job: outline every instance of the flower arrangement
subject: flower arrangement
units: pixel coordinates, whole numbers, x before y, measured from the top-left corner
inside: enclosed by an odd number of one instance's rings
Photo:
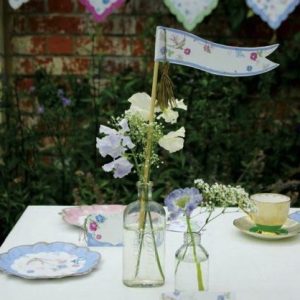
[[[105,172],[113,172],[114,178],[121,178],[129,174],[134,167],[140,181],[142,182],[147,160],[146,153],[150,125],[152,128],[152,132],[150,160],[150,165],[157,166],[161,163],[159,157],[155,151],[157,145],[172,153],[181,150],[183,147],[186,128],[182,127],[175,131],[170,131],[166,134],[164,134],[166,123],[172,124],[176,123],[179,115],[178,110],[186,110],[187,108],[183,101],[175,99],[173,102],[173,106],[169,106],[162,111],[159,106],[155,106],[154,115],[154,120],[152,124],[149,123],[151,104],[151,97],[145,93],[136,93],[129,98],[130,107],[124,114],[111,120],[111,127],[100,125],[99,132],[105,136],[101,138],[96,137],[96,145],[102,157],[110,156],[113,160],[101,166]]]
[[[165,279],[161,261],[164,254],[159,254],[164,247],[164,243],[158,242],[161,239],[157,216],[158,210],[163,217],[162,226],[165,231],[165,212],[162,206],[153,210],[153,215],[156,215],[155,219],[156,225],[152,220],[152,214],[150,210],[154,209],[154,205],[149,203],[149,199],[152,185],[149,180],[150,176],[150,168],[154,166],[158,167],[162,163],[157,152],[158,145],[170,153],[182,150],[184,143],[185,131],[184,127],[165,133],[167,124],[175,124],[179,116],[178,110],[186,110],[187,108],[183,100],[172,99],[171,101],[159,102],[145,93],[136,93],[129,98],[130,107],[120,116],[112,119],[109,127],[104,125],[100,125],[99,133],[104,136],[100,138],[96,137],[96,145],[102,157],[109,157],[113,160],[101,166],[105,172],[113,172],[114,178],[121,178],[129,174],[134,170],[138,177],[138,211],[137,226],[128,226],[127,221],[133,219],[126,216],[132,213],[135,209],[128,205],[124,213],[124,233],[125,236],[130,235],[128,229],[135,228],[135,241],[129,241],[137,247],[135,261],[132,263],[135,269],[125,260],[123,267],[123,281],[125,285],[132,286],[155,286],[163,284]],[[150,265],[157,265],[157,268],[149,276],[153,278],[153,275],[158,269],[160,278],[152,281],[145,278],[145,272],[141,263],[142,260],[147,260],[147,256],[151,261]],[[132,258],[132,250],[126,241],[124,236],[124,242],[123,252],[124,258],[128,252]],[[161,98],[166,99],[165,95]],[[155,257],[155,261],[151,260]]]
[[[187,232],[190,236],[190,241],[193,252],[193,259],[195,263],[197,280],[198,291],[205,290],[201,265],[197,258],[196,245],[194,238],[194,230],[191,223],[192,218],[198,218],[201,214],[206,213],[206,217],[202,226],[196,231],[199,233],[212,221],[226,212],[226,208],[230,206],[237,206],[246,212],[251,210],[252,206],[248,193],[244,189],[239,186],[235,187],[229,185],[225,185],[217,183],[210,185],[201,179],[196,179],[194,182],[195,187],[173,190],[165,199],[165,203],[170,213],[170,218],[173,219],[181,215],[185,216],[187,225]],[[216,214],[212,214],[217,206],[222,207],[221,213]],[[175,270],[175,274],[176,276],[180,261],[178,261]],[[197,207],[198,209],[197,213],[192,214]]]

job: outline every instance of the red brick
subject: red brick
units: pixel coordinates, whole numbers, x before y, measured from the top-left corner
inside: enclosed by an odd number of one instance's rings
[[[63,74],[70,74],[68,73],[80,75],[85,74],[83,75],[87,74],[90,64],[90,59],[86,58],[71,58],[68,60],[66,59],[63,64]]]
[[[48,53],[53,54],[71,54],[73,51],[73,42],[72,38],[64,36],[51,36],[47,38],[47,41]]]
[[[51,13],[68,13],[73,12],[74,6],[74,5],[72,0],[48,0],[48,11]]]
[[[31,78],[23,78],[17,81],[17,88],[20,90],[29,92],[31,88],[32,88],[34,84],[33,83],[33,79]]]
[[[135,10],[138,12],[145,14],[151,14],[159,12],[161,14],[168,14],[170,13],[168,8],[164,5],[163,1],[132,1],[135,2]]]
[[[21,58],[15,57],[13,59],[13,74],[24,75],[28,76],[32,74],[36,71],[44,67],[48,73],[52,75],[59,75],[72,74],[85,75],[89,69],[90,59],[88,58],[67,57],[61,56],[63,57],[53,56],[49,57],[43,56],[36,57],[26,57]]]
[[[19,12],[22,13],[41,13],[45,12],[45,1],[43,0],[30,0],[29,2],[25,3],[20,7]]]
[[[12,31],[15,33],[24,33],[26,31],[27,27],[27,17],[26,17],[22,15],[13,15],[12,20]]]
[[[136,6],[135,3],[137,1],[132,0],[130,1],[125,1],[125,2],[120,8],[115,11],[115,13],[122,14],[130,14],[135,12],[136,11],[135,6]]]
[[[133,39],[132,42],[132,55],[135,56],[143,56],[147,54],[147,51],[145,47],[145,40],[143,39]]]
[[[93,42],[91,37],[87,36],[79,36],[74,38],[74,50],[76,54],[81,55],[92,55],[93,47]]]
[[[38,17],[28,17],[28,29],[30,32],[41,33],[67,33],[72,34],[81,33],[83,30],[83,25],[81,17],[52,16]]]
[[[117,74],[125,70],[126,69],[130,69],[134,71],[139,72],[143,69],[143,65],[141,60],[139,58],[135,58],[115,57],[106,57],[101,60],[102,65],[102,68],[106,73],[111,74]]]
[[[13,53],[20,54],[44,54],[46,50],[46,44],[45,39],[44,37],[36,36],[16,36],[11,39],[11,44]]]
[[[132,35],[136,34],[136,16],[112,15],[102,24],[103,32],[104,34],[117,35]]]
[[[84,5],[82,4],[80,4],[82,3],[78,0],[77,5],[77,12],[82,12],[80,13],[86,12],[86,9]]]
[[[105,54],[112,55],[128,56],[131,54],[130,45],[130,39],[125,37],[109,37],[105,36],[98,39],[95,46],[95,50],[97,53],[105,55]]]

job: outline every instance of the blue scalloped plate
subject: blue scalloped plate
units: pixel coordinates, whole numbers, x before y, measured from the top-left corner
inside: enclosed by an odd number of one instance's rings
[[[58,242],[50,243],[40,242],[32,245],[23,245],[12,248],[7,252],[0,255],[0,270],[8,274],[28,279],[36,279],[59,278],[70,276],[77,276],[87,274],[93,270],[99,263],[101,256],[98,252],[91,251],[86,247],[79,247],[72,243]]]

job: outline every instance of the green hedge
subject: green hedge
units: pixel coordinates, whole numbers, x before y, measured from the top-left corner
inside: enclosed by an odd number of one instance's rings
[[[4,90],[1,102],[6,121],[0,126],[0,135],[2,156],[0,163],[0,231],[3,238],[27,205],[61,205],[103,203],[127,203],[135,199],[136,191],[134,173],[122,179],[113,179],[110,173],[104,173],[100,167],[105,162],[97,153],[95,146],[95,138],[100,124],[106,124],[110,117],[120,115],[128,106],[127,99],[135,92],[143,91],[150,92],[152,74],[137,74],[129,70],[117,76],[108,78],[104,87],[98,88],[98,78],[91,74],[86,78],[70,76],[63,79],[54,77],[42,70],[36,72],[34,86],[25,94],[20,94],[16,88],[18,79]],[[159,170],[152,170],[152,177],[155,183],[154,194],[155,200],[162,201],[164,195],[172,189],[192,185],[195,178],[203,178],[209,182],[219,181],[230,184],[240,184],[251,193],[263,191],[279,192],[291,195],[295,205],[299,205],[300,128],[299,97],[294,98],[289,89],[300,81],[300,33],[291,41],[283,46],[272,59],[282,65],[273,72],[253,78],[222,78],[188,68],[176,66],[171,66],[171,76],[175,85],[175,94],[178,99],[184,98],[189,110],[183,115],[182,120],[186,129],[185,147],[183,151],[171,155],[161,152],[165,162]],[[26,100],[33,107],[32,111],[26,112],[21,109]],[[62,97],[72,100],[70,105],[64,105]],[[63,89],[63,96],[58,92]]]

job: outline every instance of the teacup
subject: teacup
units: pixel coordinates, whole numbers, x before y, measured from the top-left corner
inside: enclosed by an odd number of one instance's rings
[[[287,220],[289,212],[290,206],[290,197],[280,194],[272,193],[261,193],[255,194],[250,196],[250,199],[254,201],[255,208],[253,212],[251,213],[251,217],[253,221],[256,225],[258,230],[267,231],[271,231],[271,232],[279,230],[282,226]]]

